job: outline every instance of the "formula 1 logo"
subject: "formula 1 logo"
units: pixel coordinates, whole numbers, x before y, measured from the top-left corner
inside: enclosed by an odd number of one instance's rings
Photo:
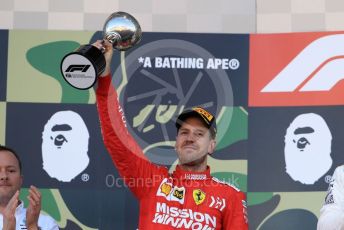
[[[341,71],[344,63],[344,47],[340,45],[344,43],[344,34],[338,35],[330,35],[316,40],[310,44],[295,57],[280,73],[261,90],[261,92],[292,92],[296,90],[299,91],[329,91],[344,77]]]
[[[72,72],[76,71],[85,72],[89,69],[90,65],[71,65],[64,71],[67,72]]]
[[[257,35],[252,35],[251,39],[250,74],[250,89],[249,104],[252,106],[283,106],[306,105],[340,105],[344,104],[343,89],[344,85],[342,81],[344,77],[342,71],[344,63],[344,47],[340,44],[344,44],[344,34],[322,33],[291,33],[293,34]]]

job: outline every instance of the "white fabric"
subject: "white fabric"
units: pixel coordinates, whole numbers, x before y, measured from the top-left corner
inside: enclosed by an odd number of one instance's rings
[[[320,211],[320,216],[318,222],[317,230],[344,230],[344,165],[337,167],[332,177],[325,200],[324,204]]]
[[[59,230],[59,228],[57,224],[53,218],[47,215],[45,215],[41,213],[38,220],[38,227],[42,230]],[[27,229],[26,224],[26,208],[24,208],[24,205],[22,201],[21,204],[17,207],[15,215],[16,217],[16,230],[22,230]],[[0,229],[4,228],[3,227],[3,216],[4,215],[0,214]]]

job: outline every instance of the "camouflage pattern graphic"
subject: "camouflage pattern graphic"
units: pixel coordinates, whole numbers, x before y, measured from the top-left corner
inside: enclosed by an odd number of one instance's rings
[[[209,158],[208,162],[212,170],[212,175],[237,187],[247,194],[247,199],[250,229],[315,229],[331,175],[338,162],[343,162],[341,140],[343,136],[341,128],[342,120],[338,114],[344,114],[341,106],[269,106],[260,101],[258,106],[249,103],[249,88],[252,73],[250,56],[252,35],[242,34],[143,33],[142,41],[130,50],[121,52],[116,51],[111,64],[113,83],[117,89],[127,123],[128,130],[137,141],[148,158],[155,163],[166,166],[171,173],[178,163],[174,148],[176,132],[175,119],[183,109],[195,106],[204,106],[217,117],[217,149]],[[21,192],[21,198],[27,204],[26,195],[30,184],[38,185],[43,195],[43,212],[48,213],[58,222],[60,228],[68,230],[119,229],[136,229],[138,221],[138,203],[125,184],[113,164],[103,144],[95,102],[95,89],[81,91],[73,88],[64,81],[60,72],[60,63],[64,55],[84,44],[90,44],[103,36],[99,31],[78,32],[72,31],[0,30],[0,124],[0,144],[11,146],[17,150],[23,160],[24,187]],[[322,161],[314,162],[304,154],[314,154],[321,147]],[[264,73],[269,66],[254,66]],[[309,170],[299,173],[299,169],[308,164]],[[261,39],[258,34],[254,39]]]

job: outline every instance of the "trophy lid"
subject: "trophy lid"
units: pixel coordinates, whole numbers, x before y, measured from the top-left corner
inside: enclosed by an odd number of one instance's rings
[[[108,17],[104,25],[103,31],[103,35],[104,39],[109,41],[113,46],[116,50],[124,51],[132,47],[141,40],[142,34],[141,28],[137,20],[131,15],[125,12],[115,12]]]

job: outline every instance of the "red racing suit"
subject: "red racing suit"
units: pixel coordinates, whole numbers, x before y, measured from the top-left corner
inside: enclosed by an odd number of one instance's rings
[[[102,133],[105,145],[113,161],[121,176],[130,189],[139,200],[140,205],[139,230],[197,229],[202,230],[209,229],[244,230],[248,228],[246,209],[245,195],[236,188],[230,185],[220,181],[210,175],[210,170],[208,166],[206,171],[199,173],[184,171],[178,166],[172,174],[169,173],[167,168],[156,165],[148,160],[132,136],[128,133],[118,101],[117,94],[112,85],[110,75],[99,79],[96,94],[98,111],[100,118]]]

